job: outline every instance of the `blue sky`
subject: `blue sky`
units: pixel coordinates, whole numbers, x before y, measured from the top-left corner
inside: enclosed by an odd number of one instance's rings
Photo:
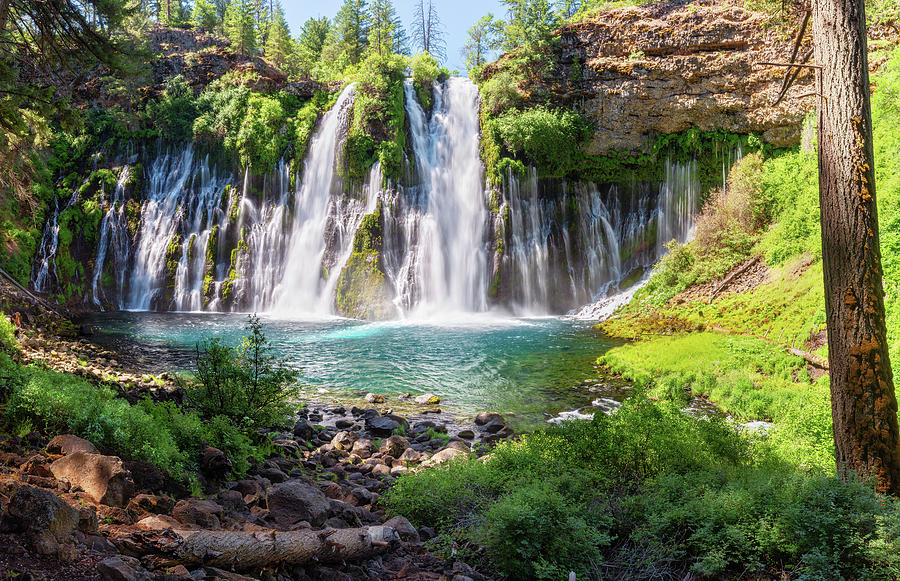
[[[506,14],[499,0],[433,0],[444,27],[447,46],[447,60],[445,64],[450,70],[457,69],[465,75],[463,60],[459,54],[466,40],[466,34],[470,27],[482,16],[490,12],[501,18]],[[303,24],[308,18],[325,16],[332,20],[343,3],[341,0],[321,0],[314,2],[307,0],[283,0],[282,5],[291,30],[294,35],[298,34]],[[394,5],[398,15],[403,21],[409,36],[415,0],[394,0]]]

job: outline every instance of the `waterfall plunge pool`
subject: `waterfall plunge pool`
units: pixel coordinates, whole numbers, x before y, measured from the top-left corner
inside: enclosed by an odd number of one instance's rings
[[[465,417],[485,410],[514,414],[511,419],[520,428],[539,425],[565,411],[590,407],[594,401],[623,398],[628,391],[622,382],[602,375],[596,367],[596,358],[616,343],[586,322],[563,317],[513,318],[488,315],[468,315],[441,320],[403,321],[372,323],[340,318],[289,320],[263,317],[264,329],[277,354],[300,371],[303,397],[314,402],[351,401],[370,392],[385,394],[388,403],[399,410],[397,395],[433,393],[440,397],[442,410]],[[236,346],[243,334],[246,314],[117,312],[95,314],[85,321],[96,328],[95,342],[125,353],[147,372],[193,370],[196,343],[214,337]]]

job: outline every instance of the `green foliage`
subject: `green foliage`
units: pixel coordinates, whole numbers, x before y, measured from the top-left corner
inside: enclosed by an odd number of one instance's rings
[[[764,237],[761,247],[769,264],[779,265],[791,258],[804,253],[821,256],[821,237],[818,189],[818,176],[816,154],[812,152],[792,152],[767,160],[763,167],[762,180],[762,191],[767,212],[778,219],[773,228]]]
[[[580,144],[589,134],[589,127],[576,112],[565,110],[551,110],[540,106],[522,111],[509,111],[491,121],[488,129],[505,150],[538,168],[540,175],[550,177],[564,177],[574,169],[581,155]]]
[[[166,79],[165,88],[160,98],[148,104],[147,111],[148,115],[153,121],[155,127],[163,138],[174,141],[183,141],[190,140],[193,135],[193,125],[198,113],[192,89],[180,74]]]
[[[428,111],[433,107],[432,85],[441,75],[446,76],[446,70],[442,70],[437,60],[426,52],[422,52],[413,56],[410,62],[411,73],[419,102],[424,110]]]
[[[380,253],[383,242],[383,227],[382,209],[380,201],[375,211],[365,216],[354,236],[352,253],[339,276],[335,291],[335,302],[338,312],[345,316],[374,320],[389,319],[396,314],[392,299],[392,291],[385,275]]]
[[[147,461],[178,478],[185,478],[196,470],[199,453],[204,443],[219,447],[231,457],[238,473],[248,468],[247,457],[256,454],[249,441],[222,417],[208,423],[170,403],[155,403],[147,399],[134,406],[118,397],[111,387],[93,385],[83,379],[33,366],[19,366],[0,353],[0,377],[5,377],[10,393],[5,419],[12,427],[25,426],[47,433],[73,433],[89,440],[99,447],[129,459]]]
[[[191,24],[196,28],[208,32],[214,32],[220,25],[220,21],[218,12],[214,3],[210,0],[194,0],[191,15]]]
[[[227,346],[217,339],[206,341],[197,347],[197,379],[189,385],[188,400],[204,418],[226,417],[252,436],[258,428],[284,425],[290,418],[296,404],[297,391],[292,386],[299,375],[295,370],[287,368],[282,361],[271,354],[271,347],[263,332],[262,325],[258,317],[249,315],[246,329],[247,333],[240,346],[235,348]]]
[[[895,500],[875,494],[870,487],[841,481],[832,476],[798,470],[797,465],[783,460],[768,441],[742,434],[721,418],[696,418],[665,402],[654,403],[639,393],[613,415],[597,414],[593,421],[573,421],[528,434],[519,441],[500,444],[487,459],[462,460],[401,478],[386,496],[391,513],[404,515],[417,525],[433,526],[444,540],[480,543],[487,558],[510,579],[559,579],[574,570],[579,578],[683,578],[688,572],[724,576],[763,574],[770,570],[788,571],[792,578],[835,578],[866,572],[868,578],[889,579],[897,575],[900,509]]]
[[[16,328],[14,323],[0,310],[0,351],[4,351],[8,353],[14,352],[18,350],[18,342],[15,336]]]
[[[508,69],[504,69],[491,77],[481,85],[482,108],[491,115],[497,115],[505,111],[518,106],[522,99],[516,87],[521,80]]]
[[[385,178],[399,178],[403,150],[405,146],[405,111],[403,101],[403,83],[407,66],[405,57],[396,54],[386,55],[371,53],[358,71],[350,128],[344,145],[345,171],[348,178],[357,182],[363,181],[370,167],[378,160],[386,161],[387,165],[382,167]],[[391,141],[394,145],[384,145]]]
[[[256,36],[254,12],[255,5],[253,0],[229,0],[226,7],[223,24],[223,29],[226,36],[231,42],[232,48],[242,54],[252,54],[256,48]]]

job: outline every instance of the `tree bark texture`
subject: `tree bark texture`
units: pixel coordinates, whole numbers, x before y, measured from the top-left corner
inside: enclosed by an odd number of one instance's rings
[[[880,492],[900,493],[900,455],[898,451],[897,405],[888,353],[876,202],[864,4],[862,0],[814,0],[813,29],[816,62],[820,67],[820,96],[818,112],[818,156],[823,258],[833,423],[837,469],[842,477],[872,478]]]
[[[315,560],[321,562],[338,562],[368,557],[382,550],[399,537],[393,528],[380,526],[360,528],[286,532],[276,531],[240,532],[222,531],[174,531],[184,539],[177,553],[178,559],[186,563],[208,565],[226,568],[247,569],[285,564],[298,565]]]

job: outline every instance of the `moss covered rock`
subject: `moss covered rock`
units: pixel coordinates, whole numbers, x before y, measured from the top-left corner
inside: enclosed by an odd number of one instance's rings
[[[343,316],[371,320],[383,320],[397,317],[397,310],[393,303],[394,291],[385,274],[381,254],[383,239],[383,219],[380,202],[375,211],[364,217],[354,237],[353,252],[339,275],[335,296],[335,305],[338,313]]]

